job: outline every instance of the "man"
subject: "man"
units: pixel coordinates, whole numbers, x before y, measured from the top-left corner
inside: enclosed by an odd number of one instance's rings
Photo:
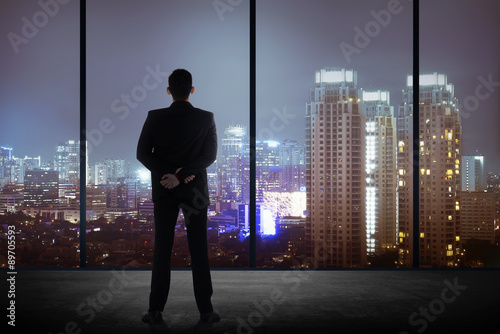
[[[215,161],[217,152],[217,140],[216,127],[213,113],[193,107],[189,101],[190,94],[194,93],[191,74],[183,69],[177,69],[169,76],[167,92],[174,100],[168,108],[149,111],[138,142],[137,159],[151,171],[152,189],[152,197],[154,204],[155,239],[149,310],[143,313],[142,320],[153,325],[165,326],[162,315],[168,296],[170,284],[171,256],[174,239],[174,232],[179,210],[183,210],[186,225],[189,249],[191,257],[193,284],[196,302],[200,315],[199,325],[211,324],[220,320],[220,315],[212,308],[211,297],[213,292],[208,258],[207,239],[207,210],[209,199],[206,168]]]

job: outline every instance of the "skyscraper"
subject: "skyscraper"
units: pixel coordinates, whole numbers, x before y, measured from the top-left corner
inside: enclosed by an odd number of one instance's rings
[[[60,182],[63,183],[79,184],[80,158],[80,146],[79,141],[70,140],[56,146],[55,151],[55,170],[59,172]]]
[[[123,159],[105,159],[105,160],[98,162],[93,166],[91,183],[95,185],[103,185],[116,184],[119,178],[123,178],[127,176],[125,160]]]
[[[363,161],[365,153],[365,119],[361,111],[357,89],[357,73],[352,70],[333,68],[324,68],[316,72],[314,87],[310,91],[309,102],[306,103],[306,142],[305,146],[306,168],[307,208],[309,215],[306,219],[306,255],[314,258],[319,267],[361,267],[366,265],[365,191],[366,175]]]
[[[107,188],[107,200],[106,200],[108,207],[130,209],[137,209],[139,197],[139,193],[140,181],[138,178],[132,178],[120,177],[115,184],[109,184]]]
[[[461,249],[461,217],[460,213],[461,199],[461,181],[460,174],[461,152],[461,126],[457,101],[454,95],[454,86],[448,83],[446,74],[420,74],[419,117],[419,185],[412,184],[413,161],[413,118],[413,98],[412,75],[407,76],[407,89],[403,91],[403,104],[399,107],[398,124],[398,180],[400,265],[412,266],[413,232],[413,210],[419,210],[419,261],[421,267],[453,267],[459,265]],[[419,208],[412,208],[412,186],[419,186]]]
[[[0,186],[2,187],[9,183],[10,181],[12,157],[12,148],[0,146]]]
[[[249,179],[249,142],[246,127],[238,125],[233,125],[226,128],[222,140],[222,148],[217,160],[218,180],[218,196],[223,199],[243,203],[248,203],[249,195],[248,191]]]
[[[279,147],[279,163],[282,170],[280,185],[282,191],[299,191],[303,187],[305,187],[305,175],[304,146],[293,140],[284,140]]]
[[[214,163],[207,168],[207,179],[209,192],[209,196],[211,204],[211,205],[215,204],[214,202],[216,201],[217,195],[218,180],[217,179],[217,161],[214,162]]]
[[[486,190],[486,181],[484,169],[484,156],[478,155],[480,156],[462,156],[462,190],[471,192],[476,191],[482,191]]]
[[[366,117],[366,201],[367,255],[381,254],[386,249],[394,249],[397,243],[397,222],[396,191],[397,187],[396,156],[396,124],[394,116],[394,107],[390,105],[390,93],[386,91],[362,91],[361,95],[363,112]]]
[[[31,157],[25,156],[24,158],[20,158],[19,161],[18,174],[18,178],[17,176],[18,183],[24,183],[24,179],[25,171],[29,170],[33,170],[41,168],[41,158],[40,156],[36,157]]]
[[[280,182],[282,171],[280,164],[280,160],[279,151],[281,146],[279,142],[268,140],[264,141],[257,141],[256,144],[256,190],[257,202],[262,202],[263,198],[263,193],[269,191],[276,191],[280,190]]]

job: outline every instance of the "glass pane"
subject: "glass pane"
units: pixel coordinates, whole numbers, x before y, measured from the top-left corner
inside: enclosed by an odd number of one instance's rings
[[[420,2],[421,9],[420,56],[420,200],[420,267],[498,267],[500,258],[498,223],[498,201],[500,190],[500,176],[498,167],[500,163],[500,136],[498,131],[500,102],[500,73],[499,69],[500,41],[495,37],[500,28],[498,17],[500,6],[499,1],[487,0],[479,2],[467,1],[435,1],[425,0]]]
[[[2,37],[0,59],[2,75],[0,81],[0,108],[2,115],[0,122],[0,220],[2,235],[14,230],[15,246],[9,242],[9,249],[15,253],[15,267],[79,267],[79,175],[80,171],[79,128],[79,1],[74,1],[64,5],[54,2],[50,5],[44,2],[10,0],[0,2],[0,30]],[[1,267],[7,267],[7,238],[1,238]]]
[[[169,73],[178,68],[185,68],[192,73],[195,91],[189,100],[194,106],[214,113],[218,134],[218,160],[208,168],[210,199],[208,226],[209,255],[212,267],[248,266],[248,247],[245,243],[245,231],[240,230],[239,204],[248,203],[248,127],[249,11],[246,5],[219,8],[207,1],[106,1],[88,0],[87,4],[88,26],[87,129],[90,173],[87,197],[88,221],[87,253],[89,266],[110,267],[150,267],[152,262],[154,235],[153,206],[150,173],[136,158],[136,146],[148,111],[170,106],[172,99],[166,92]],[[172,261],[174,267],[184,267],[190,264],[183,214],[178,217]],[[166,132],[176,124],[165,124]]]
[[[397,110],[404,102],[401,92],[412,69],[412,3],[380,1],[313,1],[268,0],[257,2],[257,137],[258,141],[257,180],[259,206],[257,211],[258,241],[258,266],[289,267],[394,267],[398,265],[398,255],[397,158]]]

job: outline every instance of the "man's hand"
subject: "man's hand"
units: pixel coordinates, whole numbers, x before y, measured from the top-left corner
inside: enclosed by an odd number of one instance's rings
[[[195,175],[191,175],[189,176],[184,179],[184,183],[186,184],[193,180],[195,177]]]
[[[189,183],[191,181],[195,178],[195,175],[191,175],[187,177],[183,180],[185,184]],[[176,175],[182,168],[182,167],[178,168],[177,169],[175,172]]]
[[[162,186],[168,189],[172,189],[179,185],[180,183],[176,176],[173,174],[164,174],[161,179],[160,184],[161,182]]]

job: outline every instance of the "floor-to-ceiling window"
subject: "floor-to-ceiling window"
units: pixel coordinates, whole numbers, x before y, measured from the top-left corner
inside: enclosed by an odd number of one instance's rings
[[[257,214],[257,265],[267,267],[398,267],[399,238],[398,176],[397,169],[397,118],[401,107],[406,102],[401,92],[405,88],[407,75],[412,73],[413,51],[412,19],[413,3],[405,1],[274,1],[257,1]],[[401,184],[409,195],[412,191],[411,185]]]
[[[217,161],[208,168],[210,199],[208,230],[209,255],[212,267],[248,267],[248,255],[249,141],[248,137],[249,107],[249,53],[248,38],[249,24],[248,5],[221,7],[206,1],[98,1],[88,0],[87,5],[87,135],[89,161],[89,175],[87,191],[87,255],[88,267],[151,267],[154,239],[154,223],[150,173],[136,158],[137,141],[148,111],[169,106],[172,102],[171,96],[167,95],[168,77],[173,70],[183,67],[192,73],[195,90],[189,101],[195,106],[215,113],[219,144]],[[190,266],[190,260],[183,214],[178,219],[172,262],[174,267]]]
[[[79,1],[62,4],[55,2],[17,1],[0,2],[1,66],[0,97],[0,229],[5,237],[0,240],[2,269],[9,266],[20,267],[77,267],[79,263],[79,224],[80,220],[79,191],[80,164],[79,131]]]
[[[420,167],[419,246],[420,266],[439,267],[498,267],[500,256],[498,245],[498,208],[500,152],[498,128],[500,121],[500,73],[499,62],[500,44],[496,35],[500,28],[498,18],[500,7],[498,1],[434,1],[422,0],[420,4],[420,65],[421,69],[420,86]]]

